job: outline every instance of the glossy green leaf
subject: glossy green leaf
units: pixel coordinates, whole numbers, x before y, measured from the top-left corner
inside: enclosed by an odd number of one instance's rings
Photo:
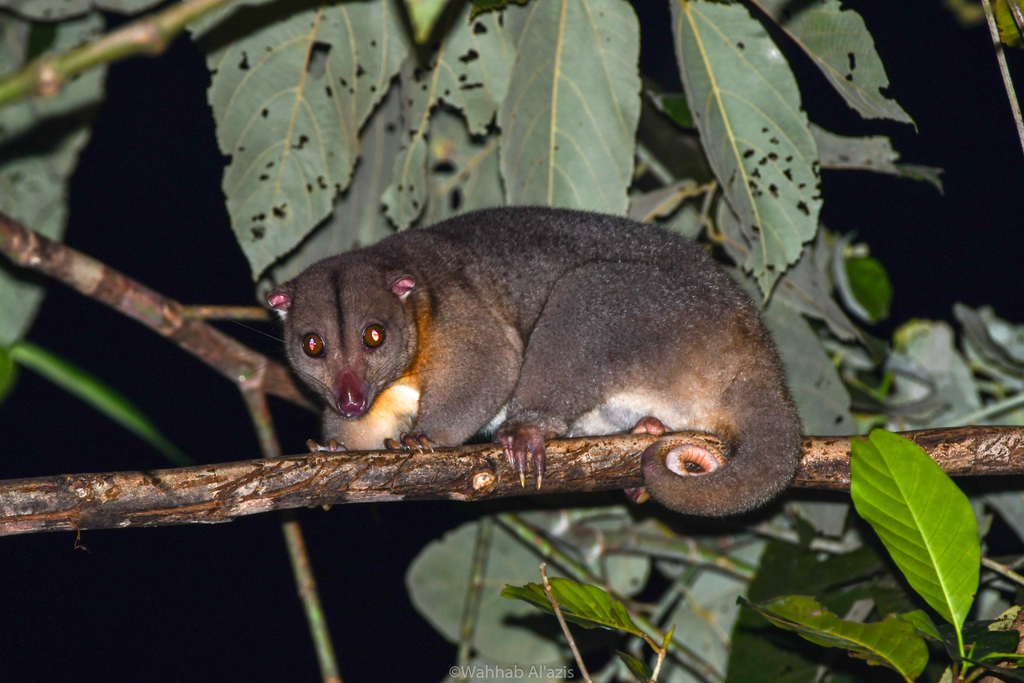
[[[175,465],[184,466],[193,464],[192,459],[183,453],[167,440],[146,416],[124,396],[81,368],[33,344],[23,341],[10,348],[11,357],[17,363],[39,374],[77,397],[144,440]]]
[[[649,683],[652,679],[653,673],[646,663],[628,654],[617,650],[616,654],[620,660],[639,683]]]
[[[13,387],[16,377],[16,367],[11,356],[9,349],[0,346],[0,404],[2,404],[4,399]]]
[[[1016,650],[1020,637],[1019,633],[1014,629],[991,630],[993,622],[988,620],[966,622],[961,632],[965,650],[967,654],[966,659],[978,661],[997,656],[1003,653],[1012,653]],[[940,624],[936,628],[945,647],[950,656],[956,659],[965,659],[959,653],[958,632],[948,624]]]
[[[904,437],[877,429],[871,432],[869,440],[855,439],[852,443],[851,472],[851,495],[859,514],[871,524],[911,586],[945,619],[957,629],[958,635],[973,601],[979,582],[980,548],[975,517],[967,497],[922,449]]]
[[[90,136],[89,124],[97,107],[102,103],[106,66],[83,72],[50,97],[31,97],[0,107],[0,211],[49,238],[59,240],[64,232],[67,216],[67,183]],[[0,45],[0,74],[9,74],[22,67],[28,54],[43,47],[55,50],[66,50],[99,36],[105,22],[98,11],[81,18],[50,25],[50,30],[39,30],[34,23],[9,14],[0,15]],[[0,346],[8,346],[21,339],[31,326],[45,293],[46,277],[15,266],[7,259],[0,257]]]
[[[405,132],[402,137],[402,146],[394,164],[391,181],[382,198],[390,219],[400,230],[409,227],[422,213],[427,201],[427,148],[433,112],[439,103],[443,102],[461,111],[472,135],[484,135],[509,87],[509,73],[514,54],[511,42],[498,14],[490,13],[469,21],[468,14],[471,9],[467,5],[462,12],[450,19],[443,40],[425,65],[411,58],[401,65],[401,97]]]
[[[918,632],[925,637],[937,640],[943,640],[936,626],[929,616],[922,610],[915,610],[915,611],[903,614],[896,615],[901,619],[913,625]]]
[[[911,624],[891,616],[882,622],[868,623],[845,621],[825,609],[815,599],[804,596],[789,596],[762,603],[743,603],[745,607],[754,610],[779,627],[796,632],[806,639],[819,645],[845,649],[855,656],[865,659],[870,664],[883,665],[900,673],[908,683],[912,681],[923,671],[928,659],[927,646]]]
[[[621,602],[613,598],[604,589],[566,579],[556,577],[549,580],[553,595],[566,620],[588,628],[596,628],[617,629],[641,638],[645,634],[635,625]],[[536,583],[530,583],[523,586],[507,585],[501,592],[502,597],[519,599],[532,604],[536,607],[553,614],[554,612],[543,586]]]
[[[708,159],[728,201],[740,221],[743,241],[750,247],[742,268],[754,275],[765,298],[786,268],[800,257],[804,243],[816,234],[821,203],[816,144],[811,134],[793,73],[760,22],[751,17],[746,7],[738,3],[723,4],[701,0],[677,0],[671,3],[676,51],[683,86]]]
[[[213,109],[220,149],[231,158],[222,182],[233,229],[256,278],[280,256],[292,250],[331,210],[334,197],[348,186],[359,151],[359,130],[387,90],[409,48],[397,0],[369,0],[362,2],[341,3],[292,13],[287,4],[247,9],[213,31],[207,39],[212,43],[226,43],[206,57],[213,76],[207,97]]]
[[[846,259],[845,267],[852,294],[870,316],[869,321],[876,322],[886,319],[889,313],[893,290],[885,268],[878,260],[872,257],[855,257]]]
[[[882,63],[876,52],[873,40],[860,15],[837,0],[823,0],[813,3],[797,4],[783,0],[755,0],[807,54],[849,106],[866,118],[886,118],[905,123],[914,123],[909,115],[893,100],[882,95],[879,89],[888,87],[889,83]]]
[[[523,7],[507,7],[504,22],[514,41],[517,53],[508,94],[497,116],[501,132],[501,167],[509,204],[569,207],[625,215],[628,206],[627,189],[632,180],[636,130],[640,112],[639,29],[636,13],[625,0],[542,0]]]

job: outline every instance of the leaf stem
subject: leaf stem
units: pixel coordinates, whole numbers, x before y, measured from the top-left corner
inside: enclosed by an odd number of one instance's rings
[[[1005,52],[999,36],[995,18],[989,0],[982,0],[982,3],[1000,70],[1011,108],[1021,144],[1024,150],[1024,123],[1011,78],[1005,56]]]
[[[567,624],[551,589],[546,572],[546,564],[541,562],[539,566],[544,590],[563,632],[567,639],[577,664],[582,672],[583,677],[588,683],[592,683],[589,673],[584,664],[574,639],[568,629]]]

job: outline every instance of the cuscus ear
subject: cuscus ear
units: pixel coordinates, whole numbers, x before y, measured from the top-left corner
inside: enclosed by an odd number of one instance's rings
[[[415,288],[416,284],[415,278],[409,275],[401,275],[392,281],[390,287],[391,291],[401,300],[405,299],[411,291]]]
[[[285,316],[291,305],[292,301],[292,297],[290,293],[280,289],[275,289],[267,294],[267,302],[281,317]]]

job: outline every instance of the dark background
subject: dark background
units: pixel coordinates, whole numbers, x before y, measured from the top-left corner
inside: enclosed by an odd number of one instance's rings
[[[71,680],[316,680],[316,662],[289,568],[276,515],[263,515],[221,525],[83,532],[79,550],[70,532],[0,538],[0,681]],[[963,30],[936,0],[898,11],[887,3],[851,3],[865,16],[892,84],[889,92],[913,117],[918,127],[859,119],[829,88],[803,57],[797,60],[805,104],[813,120],[840,134],[888,134],[906,162],[944,167],[945,196],[924,183],[865,173],[823,173],[824,222],[835,231],[856,231],[888,268],[895,290],[891,321],[872,330],[887,338],[895,325],[916,317],[950,320],[952,303],[993,304],[999,316],[1024,322],[1020,296],[1020,222],[1014,201],[1024,184],[1024,165],[986,27]],[[111,68],[106,99],[72,182],[68,243],[183,303],[253,304],[248,266],[232,238],[220,188],[222,164],[205,95],[209,77],[200,54],[182,37],[160,59],[132,59]],[[486,509],[454,502],[341,506],[300,512],[342,671],[347,680],[441,680],[455,652],[411,607],[402,582],[405,568],[423,545]],[[136,402],[174,443],[202,463],[254,458],[259,450],[237,391],[202,365],[130,320],[59,285],[52,286],[29,338],[101,377]],[[22,372],[16,390],[0,408],[0,478],[162,467],[167,463],[139,440],[30,372]],[[665,3],[641,3],[645,71],[666,79],[672,68]],[[274,403],[284,451],[299,452],[316,429],[316,418]],[[263,352],[279,355],[276,342],[235,324],[220,326]],[[1016,72],[1023,73],[1019,55],[1013,55]]]

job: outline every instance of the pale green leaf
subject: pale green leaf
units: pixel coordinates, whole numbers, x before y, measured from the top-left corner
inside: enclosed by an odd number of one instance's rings
[[[175,465],[182,466],[193,464],[192,460],[168,441],[142,412],[124,396],[94,376],[77,366],[29,342],[21,341],[10,349],[12,359],[18,364],[30,369],[79,398],[109,418],[143,439]]]
[[[126,15],[139,13],[159,4],[161,0],[0,0],[0,7],[26,18],[48,22],[56,22],[83,15],[95,9],[115,12]]]
[[[427,200],[427,139],[431,125],[431,115],[436,105],[443,102],[461,111],[472,134],[481,136],[485,133],[508,89],[510,67],[513,57],[513,48],[506,31],[494,13],[482,15],[471,21],[467,19],[471,8],[467,5],[450,23],[440,46],[424,66],[411,57],[401,67],[401,96],[405,129],[402,141],[403,147],[395,161],[391,182],[383,197],[388,215],[397,227],[405,229],[421,215]]]
[[[822,0],[818,2],[798,4],[781,0],[755,0],[790,36],[802,48],[846,102],[864,118],[886,118],[905,123],[914,123],[909,115],[893,100],[882,95],[879,89],[888,87],[889,83],[882,63],[876,52],[872,38],[859,14],[843,6],[840,0]]]
[[[424,224],[432,224],[460,213],[504,204],[504,191],[500,176],[498,147],[500,139],[497,134],[485,137],[471,137],[465,123],[460,117],[444,108],[439,108],[432,117],[427,166],[428,198]]]
[[[750,249],[742,267],[755,276],[765,297],[788,266],[799,258],[805,242],[815,235],[821,203],[816,147],[801,105],[800,93],[788,64],[761,24],[752,18],[743,4],[726,4],[695,0],[677,0],[671,3],[677,59],[687,99],[708,158],[728,201],[740,220],[743,238]]]
[[[473,645],[480,655],[494,661],[512,664],[527,662],[542,664],[561,662],[568,652],[567,648],[523,625],[523,621],[538,617],[536,610],[525,603],[500,598],[501,588],[509,583],[524,583],[537,577],[540,558],[500,525],[495,525],[482,588]],[[477,536],[478,522],[465,524],[425,546],[406,572],[406,585],[413,605],[448,642],[458,643]],[[549,575],[558,573],[555,568],[549,566]]]
[[[272,14],[288,11],[284,4],[238,12],[226,26],[241,36],[207,56],[213,76],[208,97],[214,111],[220,148],[232,158],[222,181],[233,229],[256,278],[275,260],[292,249],[310,230],[330,213],[334,196],[348,186],[354,163],[359,154],[359,130],[386,91],[409,47],[398,11],[397,0],[372,0],[327,6],[275,18]],[[228,40],[231,36],[212,36],[211,42]]]
[[[632,7],[623,0],[537,0],[524,7],[508,7],[505,12],[505,24],[515,41],[517,53],[508,94],[498,114],[498,123],[501,128],[501,166],[509,204],[570,207],[624,215],[628,207],[627,190],[633,173],[635,136],[640,109],[640,80],[638,71],[639,25]]]
[[[980,548],[975,517],[966,496],[922,449],[904,437],[877,429],[872,431],[868,440],[857,439],[852,442],[851,473],[851,495],[859,514],[871,524],[911,586],[945,619],[959,631],[971,606],[979,582]]]
[[[948,323],[917,320],[900,326],[894,335],[895,347],[888,360],[889,368],[894,371],[893,389],[891,395],[893,405],[901,408],[900,423],[907,429],[924,428],[962,424],[961,418],[978,410],[982,404],[977,381],[956,345],[955,332]]]
[[[393,84],[385,98],[371,116],[360,137],[361,157],[349,187],[335,199],[333,214],[293,251],[272,266],[259,287],[265,292],[278,284],[294,277],[318,260],[353,249],[369,245],[395,232],[383,211],[380,200],[381,195],[390,182],[392,168],[399,149],[401,133],[401,121],[398,86]]]
[[[881,622],[863,623],[843,620],[819,605],[815,599],[804,596],[788,596],[761,603],[747,603],[743,605],[757,612],[777,626],[797,633],[811,642],[827,647],[837,647],[847,650],[853,655],[864,659],[870,664],[883,665],[900,673],[909,683],[920,675],[928,661],[928,650],[925,642],[915,631],[912,625],[893,616]]]
[[[620,660],[626,667],[636,680],[642,683],[650,683],[653,679],[653,673],[646,663],[628,654],[617,650],[616,654]]]
[[[89,123],[102,100],[106,67],[87,70],[50,98],[31,97],[0,108],[0,211],[47,237],[59,240],[64,232],[67,214],[67,181],[76,166],[79,153],[88,141],[90,134]],[[10,15],[0,16],[0,73],[9,73],[21,67],[29,52],[34,32],[50,32],[45,41],[52,50],[69,49],[100,34],[104,23],[98,12],[85,17],[48,26],[25,21]],[[15,267],[5,258],[0,258],[0,346],[10,345],[24,335],[32,323],[45,292],[41,276]]]
[[[589,628],[602,628],[619,630],[641,638],[645,634],[633,622],[624,605],[601,588],[558,577],[549,578],[549,584],[554,598],[567,621]],[[502,597],[522,600],[554,615],[550,602],[542,584],[530,583],[523,586],[507,585],[501,592]]]
[[[939,176],[944,170],[940,168],[896,163],[900,156],[892,147],[890,139],[885,136],[849,137],[836,135],[812,123],[810,127],[818,148],[821,167],[836,170],[861,170],[887,174],[929,182],[942,194],[944,186]]]

